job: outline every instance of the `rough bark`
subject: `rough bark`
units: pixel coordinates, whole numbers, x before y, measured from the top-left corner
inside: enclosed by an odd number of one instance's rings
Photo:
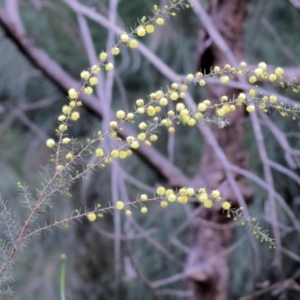
[[[191,248],[191,253],[188,259],[187,271],[194,294],[193,300],[223,300],[227,299],[228,290],[229,266],[229,254],[226,250],[231,245],[233,238],[233,230],[227,227],[222,229],[210,228],[198,222],[194,229]],[[243,56],[244,25],[247,0],[210,0],[208,11],[213,22],[239,62]],[[245,154],[243,152],[242,148],[244,133],[243,121],[245,113],[243,109],[238,109],[229,117],[231,125],[222,130],[218,128],[212,128],[213,132],[217,140],[230,162],[241,167],[245,167],[247,163]],[[214,189],[219,188],[221,184],[226,182],[226,176],[222,165],[214,151],[209,145],[206,145],[201,159],[200,168],[200,173],[205,179],[207,189]],[[200,54],[200,59],[199,68],[204,69],[209,72],[212,66],[223,66],[228,63],[223,54],[213,42],[210,47]],[[217,210],[204,210],[198,217],[216,223],[220,225],[228,222],[227,218]],[[210,95],[210,99],[218,99],[220,95],[237,95],[240,91],[228,88],[220,85],[209,89]],[[247,186],[243,179],[236,177],[235,179],[246,201],[251,200],[251,191]],[[222,193],[231,203],[236,203],[235,194],[230,188],[228,184],[225,185],[229,187]],[[202,35],[204,37],[203,44],[208,36]]]

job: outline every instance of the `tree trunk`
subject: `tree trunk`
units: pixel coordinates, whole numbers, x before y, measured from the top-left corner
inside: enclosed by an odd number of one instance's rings
[[[231,228],[218,226],[210,227],[202,222],[196,222],[193,232],[192,243],[186,271],[189,277],[189,281],[194,293],[193,300],[223,300],[227,299],[228,290],[229,266],[229,251],[226,251],[233,241],[233,231]],[[208,12],[213,22],[239,62],[243,56],[244,25],[247,0],[210,0]],[[230,125],[222,130],[215,127],[211,127],[216,139],[226,155],[229,162],[235,165],[242,167],[246,167],[246,156],[242,150],[244,134],[243,120],[245,112],[241,107],[232,113],[229,116]],[[227,180],[223,167],[214,150],[208,145],[206,145],[201,159],[200,168],[200,174],[206,179],[207,189],[216,189]],[[228,63],[222,52],[214,43],[200,55],[199,68],[203,71],[210,72],[210,68],[217,65],[221,67]],[[216,223],[217,226],[228,222],[226,216],[218,210],[204,210],[199,214],[199,218]],[[240,91],[234,90],[223,85],[219,85],[209,89],[210,95],[210,99],[218,99],[222,95],[237,95]],[[250,201],[252,193],[242,178],[235,177],[238,186],[247,203]],[[237,203],[234,192],[229,187],[222,190],[225,198],[233,203]],[[227,182],[224,186],[229,186]],[[201,41],[205,44],[205,40]]]

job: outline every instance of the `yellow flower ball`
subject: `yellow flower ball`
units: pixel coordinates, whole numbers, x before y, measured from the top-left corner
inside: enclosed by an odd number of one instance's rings
[[[157,135],[153,134],[151,134],[149,139],[151,139],[149,140],[153,142],[157,141],[158,138]]]
[[[108,55],[106,54],[108,53],[103,52],[101,54],[100,52],[99,58],[101,61],[105,61],[106,60]]]
[[[63,105],[62,112],[66,115],[68,115],[70,113],[71,109],[70,107],[65,105],[64,107]]]
[[[115,149],[116,150],[112,150],[111,152],[111,156],[115,158],[118,158],[119,156],[119,151]]]
[[[174,111],[170,110],[170,112],[169,110],[167,114],[169,117],[173,117],[175,115]]]
[[[163,91],[159,90],[155,92],[156,98],[159,99],[164,96],[164,95]]]
[[[120,40],[125,43],[128,42],[129,38],[129,35],[128,34],[124,32],[120,37]]]
[[[87,216],[88,220],[91,222],[95,221],[97,217],[95,213],[93,211],[92,213],[88,213]]]
[[[182,117],[187,116],[189,116],[189,110],[187,109],[182,109],[180,112],[180,114]]]
[[[277,102],[277,97],[273,95],[272,94],[269,98],[270,102],[273,104]]]
[[[221,70],[219,66],[215,66],[213,71],[216,73],[219,73]]]
[[[264,62],[260,62],[258,65],[258,67],[264,71],[266,71],[267,67],[267,64]]]
[[[65,157],[66,160],[71,160],[73,157],[73,153],[72,152],[68,152]]]
[[[166,193],[166,197],[167,196],[175,193],[174,192],[172,189],[167,189],[165,195]]]
[[[115,207],[117,210],[123,210],[125,206],[124,202],[120,201],[117,201]]]
[[[167,200],[170,202],[175,202],[177,200],[176,195],[172,194],[168,194],[170,195],[167,195]]]
[[[71,139],[66,137],[67,138],[63,138],[62,140],[62,144],[69,144],[71,141]]]
[[[222,95],[220,99],[223,103],[224,102],[228,101],[228,97],[225,95],[223,97]]]
[[[132,113],[128,113],[126,117],[128,121],[129,120],[135,119],[134,118],[134,114]]]
[[[221,195],[219,190],[213,190],[211,193],[211,195],[212,197],[217,199],[220,198]]]
[[[142,201],[146,201],[148,198],[146,194],[142,194],[140,197],[141,202]]]
[[[114,65],[111,63],[107,63],[105,67],[106,71],[110,71],[114,69]]]
[[[182,92],[180,92],[179,96],[182,100],[183,99],[186,97],[186,94]]]
[[[69,105],[72,109],[73,108],[76,106],[76,101],[72,100],[73,101],[70,101]]]
[[[58,128],[60,132],[61,131],[62,132],[67,130],[67,125],[63,124],[61,124],[61,126],[60,124]]]
[[[278,76],[282,76],[284,74],[284,70],[282,68],[278,67],[275,69],[275,74]]]
[[[159,100],[159,104],[162,106],[164,106],[168,105],[168,99],[164,97],[163,97]]]
[[[127,136],[126,141],[128,142],[126,143],[131,143],[135,141],[135,137],[131,136]]]
[[[46,146],[50,148],[54,147],[55,146],[55,142],[54,139],[48,139],[46,142]]]
[[[187,188],[186,191],[186,195],[190,197],[192,197],[195,193],[195,192],[194,188]]]
[[[254,89],[250,89],[249,91],[249,95],[252,97],[255,97],[256,95],[256,91]]]
[[[141,37],[145,36],[146,35],[146,31],[144,26],[139,26],[136,30],[137,35]]]
[[[120,49],[117,47],[113,47],[111,50],[111,54],[115,56],[119,54],[120,53]]]
[[[61,114],[58,118],[59,121],[62,122],[66,120],[66,116],[62,115]]]
[[[90,74],[88,71],[83,71],[80,73],[80,77],[85,80],[87,80],[89,78]]]
[[[224,66],[224,70],[228,70],[227,71],[231,70],[231,65],[227,64]]]
[[[130,210],[126,210],[125,213],[125,215],[129,217],[130,215],[131,217],[132,213]]]
[[[198,110],[202,112],[206,111],[207,107],[203,102],[201,103],[199,103],[197,107],[198,107]]]
[[[154,107],[150,105],[150,106],[147,107],[147,114],[150,116],[154,116],[156,112]]]
[[[138,134],[138,139],[142,141],[144,141],[146,138],[147,137],[145,133],[142,133]]]
[[[145,122],[141,122],[139,125],[139,127],[141,130],[145,130],[148,126]]]
[[[187,123],[189,126],[194,126],[196,124],[196,120],[192,118],[190,118]]]
[[[146,32],[150,34],[154,32],[155,31],[155,27],[151,24],[147,24],[149,25],[146,25],[145,30],[146,28]]]
[[[164,187],[161,186],[157,188],[156,193],[159,195],[164,195],[166,191]]]
[[[269,80],[272,82],[276,81],[277,77],[275,74],[270,74],[269,76]]]
[[[89,87],[84,87],[83,90],[84,93],[88,95],[91,95],[93,93],[93,89],[92,88],[88,86]]]
[[[80,117],[80,116],[79,112],[72,112],[71,117],[72,120],[75,121],[79,119]]]
[[[177,92],[173,91],[175,92],[171,92],[170,94],[170,98],[171,100],[176,101],[177,100],[179,96]]]
[[[181,188],[180,188],[178,192],[179,192],[180,195],[187,195],[187,188],[185,187]]]
[[[250,83],[255,83],[257,80],[256,76],[252,75],[254,76],[250,76],[248,80],[249,80]]]
[[[226,201],[222,203],[222,208],[225,210],[229,210],[231,206],[231,204],[227,201]]]
[[[156,99],[157,97],[156,93],[152,93],[149,95],[150,99]]]
[[[250,113],[254,112],[256,108],[255,107],[254,105],[251,105],[247,106],[246,110]]]
[[[185,109],[185,105],[182,103],[178,103],[176,106],[176,110],[179,112]]]
[[[136,105],[140,107],[144,105],[144,100],[143,99],[139,99],[137,100],[136,101]]]
[[[203,103],[204,104],[208,107],[211,105],[211,101],[209,100],[204,100]]]
[[[203,118],[203,114],[202,114],[198,112],[198,113],[195,114],[194,117],[196,120],[201,120]]]
[[[225,112],[224,108],[219,108],[221,109],[216,109],[216,114],[221,117],[225,115],[226,114],[226,110]]]
[[[138,45],[138,41],[134,39],[133,39],[129,41],[129,47],[133,49],[137,47]]]
[[[182,204],[186,204],[188,201],[188,197],[186,196],[180,196],[177,198],[177,202],[178,202]]]
[[[261,68],[257,68],[254,70],[254,74],[259,77],[263,74],[263,70]]]
[[[116,117],[119,119],[124,119],[125,117],[125,112],[122,110],[120,110],[116,112]]]
[[[57,172],[62,172],[64,168],[62,165],[58,165],[56,168]]]
[[[111,121],[109,124],[110,128],[114,129],[117,128],[118,128],[118,123],[115,121]]]
[[[100,67],[101,66],[95,65],[91,67],[92,72],[95,74],[99,73],[100,71]]]
[[[188,90],[188,85],[184,84],[183,83],[180,87],[181,90],[184,91]]]
[[[156,23],[159,25],[163,25],[164,23],[164,19],[162,18],[157,18]]]
[[[207,200],[203,202],[204,207],[207,208],[211,208],[213,206],[213,202],[211,200],[207,199]]]
[[[110,164],[112,162],[112,158],[108,157],[103,161],[107,164]]]
[[[238,97],[238,100],[241,101],[245,101],[246,99],[246,94],[244,93],[240,93]]]
[[[72,88],[68,91],[68,95],[70,99],[76,99],[78,96],[78,92],[73,88]]]
[[[142,212],[140,213],[146,214],[148,210],[146,207],[142,207],[140,211]]]
[[[194,80],[194,75],[193,74],[189,74],[186,76],[186,80],[191,82],[192,81]]]
[[[138,149],[139,147],[139,142],[138,141],[134,141],[134,142],[130,144],[130,147],[134,149]]]
[[[200,80],[199,83],[200,86],[202,87],[206,85],[206,84],[205,80]]]
[[[169,204],[167,201],[164,200],[160,202],[160,206],[163,208],[167,207]]]
[[[99,148],[97,149],[96,149],[95,153],[97,157],[101,157],[104,156],[104,152],[103,149]]]
[[[127,156],[127,151],[120,151],[119,156],[120,159],[125,159]]]

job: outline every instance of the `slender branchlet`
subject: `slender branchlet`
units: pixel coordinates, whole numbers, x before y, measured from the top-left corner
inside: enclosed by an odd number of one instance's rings
[[[138,48],[138,39],[155,32],[156,28],[163,25],[168,18],[175,16],[178,10],[189,8],[190,4],[186,0],[171,1],[169,6],[159,8],[155,5],[151,17],[141,17],[137,27],[128,32],[123,32],[108,52],[102,51],[99,55],[99,63],[81,72],[82,84],[79,89],[71,88],[68,92],[68,102],[62,108],[62,113],[58,117],[58,125],[55,131],[56,137],[49,138],[45,145],[53,150],[50,161],[52,165],[41,173],[43,184],[34,192],[24,184],[18,182],[18,187],[21,191],[24,206],[26,210],[26,218],[23,224],[18,223],[13,213],[5,201],[0,200],[0,217],[3,235],[0,241],[1,256],[0,265],[0,283],[2,294],[11,293],[9,286],[12,279],[12,267],[16,260],[18,253],[30,237],[56,226],[61,226],[67,222],[86,218],[92,222],[109,211],[118,210],[130,217],[133,209],[138,209],[143,214],[148,213],[148,202],[157,202],[163,208],[169,207],[174,203],[184,204],[196,201],[207,209],[217,208],[224,212],[228,218],[238,221],[247,226],[254,236],[263,242],[267,242],[271,248],[275,248],[275,241],[269,237],[267,232],[257,225],[254,217],[243,217],[243,207],[233,208],[231,203],[222,197],[219,190],[208,191],[205,187],[183,187],[177,190],[162,186],[158,187],[154,195],[141,194],[135,199],[127,203],[121,200],[112,205],[105,207],[99,205],[83,211],[79,209],[74,211],[71,215],[44,226],[37,226],[31,229],[39,213],[46,213],[56,195],[64,195],[71,197],[71,187],[76,180],[88,176],[90,171],[99,168],[105,169],[112,161],[128,159],[141,145],[151,147],[153,143],[159,142],[159,134],[163,129],[172,135],[178,126],[216,125],[221,129],[230,124],[227,117],[235,110],[244,108],[250,113],[260,110],[267,114],[274,109],[283,117],[298,118],[299,108],[278,101],[276,95],[264,95],[258,90],[257,82],[266,82],[299,92],[300,86],[297,80],[289,80],[284,77],[284,71],[280,66],[272,72],[268,72],[268,67],[263,61],[254,69],[249,69],[244,61],[237,66],[213,66],[209,74],[204,74],[200,71],[194,74],[188,74],[171,83],[169,87],[152,92],[143,99],[137,99],[131,111],[118,110],[115,114],[115,119],[110,122],[108,127],[98,131],[93,138],[86,139],[86,143],[82,144],[69,134],[69,126],[80,119],[81,93],[91,95],[98,82],[97,74],[102,71],[108,72],[114,69],[112,57],[122,54],[122,47]],[[216,83],[225,85],[243,76],[249,83],[249,89],[236,95],[220,95],[219,99],[206,99],[198,103],[196,111],[191,111],[186,105],[184,100],[192,85],[202,88],[208,84],[207,79],[214,78]],[[123,137],[122,132],[126,123],[137,123],[137,132],[135,136]],[[98,146],[110,136],[115,140],[113,149],[108,152]],[[86,164],[86,158],[93,155],[98,159]],[[167,110],[169,102],[176,102],[173,110]]]

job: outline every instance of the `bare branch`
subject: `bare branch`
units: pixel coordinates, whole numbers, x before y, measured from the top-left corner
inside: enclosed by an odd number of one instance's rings
[[[289,0],[293,6],[297,9],[300,9],[300,1],[298,0]]]
[[[265,113],[259,112],[260,117],[263,119],[264,123],[268,128],[270,130],[274,137],[285,152],[285,157],[287,162],[291,168],[295,169],[297,166],[297,162],[295,162],[295,160],[292,156],[292,155],[296,156],[300,156],[300,151],[295,149],[292,149],[290,146],[284,133],[280,131],[278,127],[276,126],[275,125]]]
[[[259,155],[263,165],[263,170],[265,179],[267,183],[270,187],[268,190],[268,197],[270,212],[270,216],[273,232],[277,243],[276,247],[275,264],[280,270],[282,270],[281,257],[281,239],[280,232],[278,226],[278,220],[276,207],[275,202],[275,190],[272,173],[270,168],[268,164],[268,157],[267,152],[265,146],[264,139],[257,114],[253,113],[250,117],[251,117],[252,125],[257,146]]]
[[[184,267],[184,263],[181,262],[175,257],[166,249],[158,242],[153,238],[149,236],[147,236],[146,239],[155,249],[164,255],[165,255],[166,258],[175,263],[179,266]],[[131,217],[132,225],[140,232],[144,231],[143,230],[139,224],[132,218]]]
[[[23,123],[25,125],[33,132],[43,141],[46,141],[48,137],[45,133],[44,131],[43,131],[35,124],[29,119],[27,117],[23,112],[19,110],[15,110],[15,112],[14,112],[19,118]]]

